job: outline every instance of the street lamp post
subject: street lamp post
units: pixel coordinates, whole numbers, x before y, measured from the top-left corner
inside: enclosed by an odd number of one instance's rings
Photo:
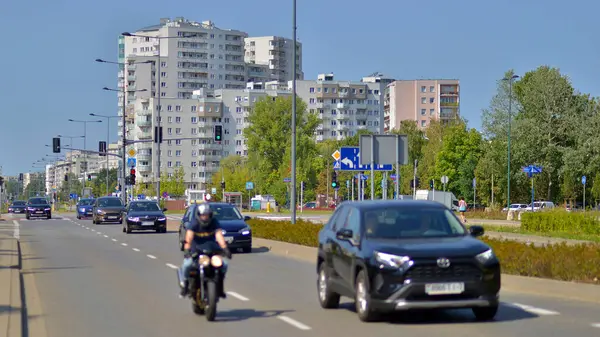
[[[513,83],[515,79],[519,78],[519,75],[514,75],[509,78],[503,78],[503,81],[509,81],[509,97],[508,120],[507,143],[507,210],[510,210],[510,190],[511,166],[510,168],[511,160],[511,128],[512,120],[511,122],[512,108],[512,89]]]
[[[101,120],[80,120],[68,119],[69,122],[79,123],[83,124],[84,128],[84,136],[83,134],[84,144],[83,152],[85,167],[83,180],[83,184],[84,188],[87,186],[86,181],[87,172],[88,168],[87,154],[85,150],[87,150],[86,143],[87,124],[90,123],[100,123],[103,121]]]
[[[110,119],[114,118],[118,118],[120,116],[109,116],[90,113],[90,116],[105,118],[107,119],[107,139],[106,144],[107,148],[106,149],[108,154],[108,149],[110,142]],[[107,153],[106,156],[106,195],[109,195],[109,157]]]
[[[297,7],[296,0],[293,0],[293,7],[292,14],[293,18],[292,22],[293,30],[293,62],[292,66],[293,68],[292,91],[292,103],[291,132],[292,136],[291,145],[291,183],[292,187],[291,194],[291,223],[296,224],[296,111],[296,89],[297,67],[297,59],[296,61],[297,53],[297,36],[296,9]]]
[[[121,195],[124,205],[127,201],[125,182],[126,173],[127,169],[126,164],[126,148],[127,144],[126,123],[126,108],[127,98],[126,96],[128,92],[143,92],[147,91],[146,89],[134,90],[127,90],[125,83],[125,73],[123,83],[122,90],[115,89],[104,87],[103,90],[117,92],[117,93],[122,92],[123,97],[122,100],[122,133],[123,133],[122,138],[122,166]],[[125,65],[125,63],[119,62],[106,61],[101,59],[97,59],[94,61],[101,63],[106,63],[120,65]],[[134,64],[144,64],[151,63],[151,61],[146,61],[142,62],[134,62]]]

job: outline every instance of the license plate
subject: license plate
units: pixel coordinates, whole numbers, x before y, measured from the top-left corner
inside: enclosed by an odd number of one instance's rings
[[[154,224],[154,222],[142,222],[141,225],[144,226],[153,226]]]
[[[35,213],[40,214],[45,213],[42,211],[38,211]]]
[[[432,284],[425,284],[425,292],[429,295],[441,295],[456,294],[460,294],[464,292],[464,283],[436,283]]]
[[[225,241],[228,243],[232,243],[234,240],[234,238],[232,237],[225,237]]]
[[[118,217],[116,216],[109,216],[108,219],[118,219]]]

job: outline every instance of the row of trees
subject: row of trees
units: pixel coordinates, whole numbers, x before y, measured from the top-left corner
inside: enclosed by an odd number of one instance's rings
[[[413,174],[413,162],[417,160],[417,174],[421,183],[420,188],[429,189],[429,179],[434,179],[436,189],[442,189],[440,177],[449,176],[448,190],[469,200],[474,199],[473,179],[476,178],[476,201],[490,206],[493,194],[496,205],[504,205],[507,201],[509,100],[512,99],[511,120],[511,202],[528,202],[531,197],[531,181],[522,171],[522,167],[532,164],[542,166],[543,172],[533,178],[537,198],[561,203],[565,200],[581,200],[583,192],[581,177],[587,175],[588,199],[600,199],[600,135],[597,131],[600,124],[600,106],[598,100],[575,90],[568,78],[555,68],[543,66],[527,73],[513,82],[511,98],[508,81],[498,80],[497,91],[488,108],[483,109],[481,131],[467,127],[467,120],[460,119],[444,124],[434,122],[422,132],[413,121],[404,121],[399,128],[390,132],[408,135],[410,164],[401,167],[400,189],[402,194],[410,194],[412,190],[410,184]],[[278,98],[257,101],[248,118],[250,124],[244,131],[248,147],[249,157],[231,156],[222,160],[223,172],[227,191],[243,191],[246,198],[255,194],[272,194],[280,204],[286,204],[289,186],[283,179],[290,176],[291,110],[291,98]],[[342,146],[358,146],[358,135],[338,141],[332,140],[316,143],[313,138],[319,121],[316,115],[307,113],[305,104],[300,98],[297,102],[297,180],[306,182],[305,201],[314,199],[317,194],[325,194],[328,186],[327,175],[331,176],[333,166],[331,153]],[[350,180],[355,173],[338,172],[339,196],[348,196],[345,180]],[[381,173],[376,173],[376,196],[381,197]],[[213,175],[212,186],[220,190],[221,172]],[[251,180],[256,188],[252,191],[245,191],[245,184]],[[515,74],[511,69],[503,77],[510,78]],[[393,185],[390,180],[388,195],[393,194]]]

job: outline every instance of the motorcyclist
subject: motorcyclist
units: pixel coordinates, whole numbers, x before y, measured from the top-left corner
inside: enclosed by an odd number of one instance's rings
[[[192,253],[198,252],[202,245],[216,242],[223,249],[224,253],[227,258],[223,258],[223,263],[221,276],[219,280],[218,289],[220,297],[226,298],[224,287],[224,280],[228,264],[228,259],[231,259],[231,253],[224,238],[219,221],[213,217],[213,212],[210,208],[208,203],[204,203],[198,204],[195,211],[195,215],[187,227],[184,246],[184,260],[179,270],[179,277],[181,289],[180,297],[187,296],[188,289],[189,275],[193,262],[192,257]]]

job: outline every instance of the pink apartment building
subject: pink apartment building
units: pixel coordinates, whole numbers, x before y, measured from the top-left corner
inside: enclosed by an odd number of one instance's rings
[[[400,80],[390,83],[386,88],[384,94],[384,132],[399,128],[401,121],[406,120],[416,121],[418,126],[422,129],[428,127],[431,120],[437,120],[445,122],[455,119],[460,115],[460,87],[459,80],[455,79],[424,79],[422,80]]]

